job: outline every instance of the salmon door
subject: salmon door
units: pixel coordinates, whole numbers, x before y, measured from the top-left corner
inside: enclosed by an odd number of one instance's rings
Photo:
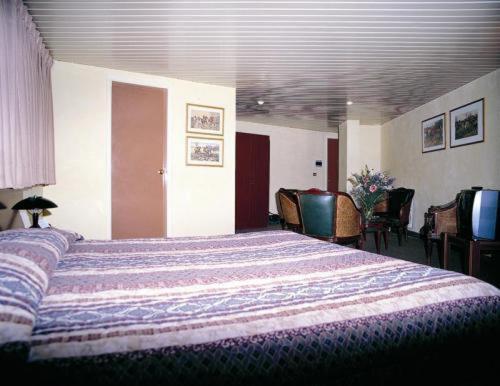
[[[165,141],[166,125],[167,91],[163,89],[123,83],[112,82],[112,156],[111,184],[112,194],[112,239],[131,238],[165,237],[165,194],[164,171],[166,151]]]

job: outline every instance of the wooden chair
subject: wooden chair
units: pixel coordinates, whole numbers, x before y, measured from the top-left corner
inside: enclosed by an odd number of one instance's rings
[[[355,205],[351,197],[344,193],[335,193],[320,191],[302,191],[297,193],[303,233],[309,236],[323,240],[340,244],[353,244],[358,248],[362,248],[362,241],[360,225],[361,223],[361,214]]]
[[[293,189],[288,189],[280,188],[277,193],[277,201],[278,211],[282,220],[282,229],[289,229],[298,232],[302,232],[302,227],[297,196],[296,195],[297,190]]]
[[[406,241],[408,237],[407,227],[409,223],[409,218],[412,200],[415,192],[413,189],[401,188],[397,188],[387,192],[387,199],[388,207],[385,213],[378,212],[377,214],[385,219],[386,223],[391,229],[395,229],[397,233],[399,246],[402,246],[402,236],[404,235]]]
[[[278,215],[280,220],[280,224],[283,230],[287,229],[286,228],[285,219],[284,221],[284,216],[281,204],[280,193],[281,188],[280,190],[275,193],[275,198]]]
[[[360,210],[356,206],[352,198],[349,194],[342,192],[337,192],[333,194],[336,196],[335,211],[335,236],[342,244],[345,240],[347,242],[351,240],[361,248],[363,247],[361,235],[361,230],[360,226],[362,217]]]
[[[431,261],[434,242],[438,247],[439,265],[443,268],[443,248],[442,237],[443,233],[457,234],[457,219],[456,215],[458,195],[456,199],[443,205],[430,206],[424,216],[424,225],[420,230],[420,237],[423,242],[428,265],[431,265]]]
[[[381,201],[375,205],[374,210],[374,215],[382,217],[387,216],[387,215],[389,208],[389,199],[387,191],[383,193],[383,197]]]

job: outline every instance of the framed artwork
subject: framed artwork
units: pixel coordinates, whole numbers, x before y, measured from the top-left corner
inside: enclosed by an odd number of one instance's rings
[[[446,147],[445,130],[445,113],[441,114],[423,121],[422,122],[422,153],[430,152],[443,149]]]
[[[480,142],[484,141],[484,98],[483,98],[450,111],[450,147],[455,147]]]
[[[223,167],[223,139],[197,137],[187,136],[186,139],[186,165],[203,166],[214,166]]]
[[[186,111],[186,124],[188,133],[195,133],[211,135],[223,135],[224,123],[224,109],[216,107],[191,104],[187,104]]]

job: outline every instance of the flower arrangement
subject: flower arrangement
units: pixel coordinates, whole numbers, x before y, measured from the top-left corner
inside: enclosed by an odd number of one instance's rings
[[[350,193],[356,202],[360,206],[366,222],[373,218],[373,212],[375,205],[381,201],[385,191],[391,189],[395,178],[388,176],[386,172],[379,171],[375,172],[366,165],[365,168],[361,170],[361,173],[353,173],[351,177],[347,180],[352,184],[352,189]]]

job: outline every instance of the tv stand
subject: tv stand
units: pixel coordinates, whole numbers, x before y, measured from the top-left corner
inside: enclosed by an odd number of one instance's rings
[[[448,269],[449,255],[449,244],[458,246],[462,248],[466,248],[466,253],[468,270],[467,274],[474,277],[479,277],[480,271],[480,256],[482,251],[500,251],[500,241],[482,240],[476,240],[464,238],[452,233],[443,233],[443,265],[444,269]]]

